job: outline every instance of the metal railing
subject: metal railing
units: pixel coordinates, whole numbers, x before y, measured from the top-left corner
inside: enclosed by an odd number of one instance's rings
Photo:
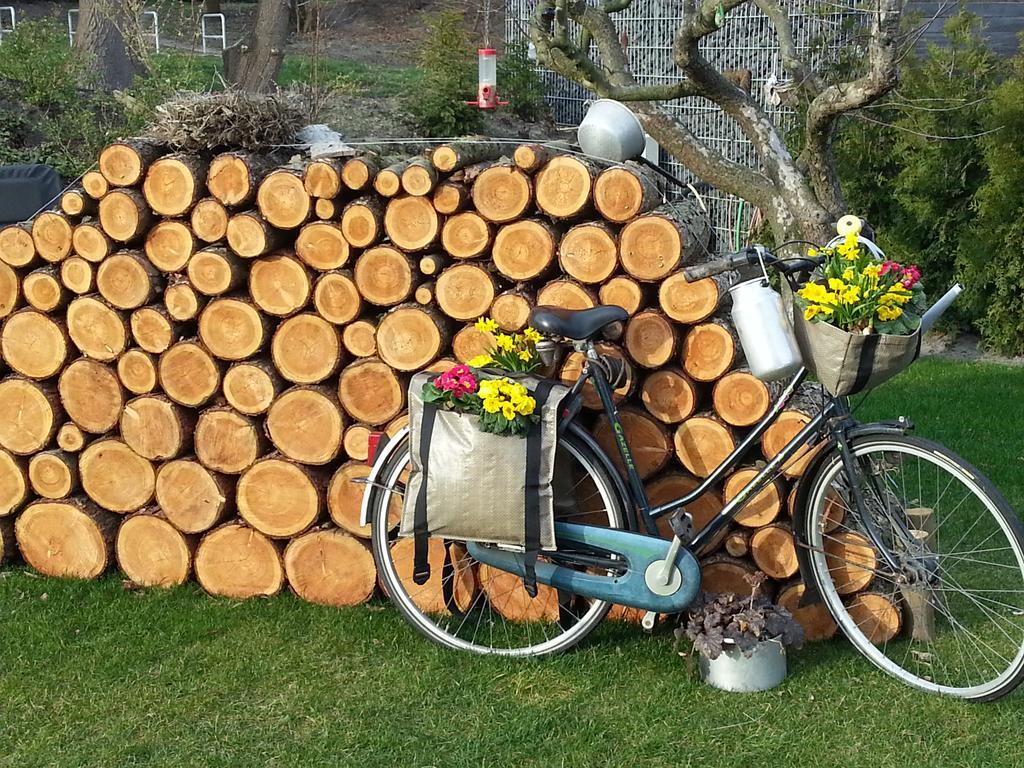
[[[208,52],[208,40],[220,41],[220,50],[224,50],[227,46],[226,31],[226,21],[224,13],[212,13],[201,16],[201,39],[202,51],[204,54]],[[209,32],[207,27],[208,21],[214,21],[219,22],[220,33],[213,32]]]
[[[0,43],[2,43],[4,36],[15,31],[16,25],[16,12],[14,6],[2,6],[0,9]],[[9,24],[5,23],[9,20]]]

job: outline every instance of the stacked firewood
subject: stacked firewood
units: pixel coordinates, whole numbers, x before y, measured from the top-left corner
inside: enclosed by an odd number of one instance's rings
[[[685,281],[680,269],[710,255],[710,228],[691,205],[666,205],[653,180],[637,165],[602,167],[583,157],[541,146],[469,141],[442,146],[423,156],[399,158],[372,155],[286,164],[255,153],[181,154],[149,141],[131,140],[111,144],[56,210],[0,231],[0,351],[8,369],[0,383],[0,531],[4,556],[19,553],[44,574],[91,579],[116,560],[128,579],[142,586],[180,584],[193,574],[207,592],[237,598],[275,594],[287,583],[302,598],[335,606],[363,602],[375,591],[374,565],[359,518],[370,433],[399,431],[405,424],[406,387],[414,371],[444,369],[484,352],[494,340],[473,325],[488,314],[508,333],[523,329],[535,304],[580,308],[617,303],[631,314],[619,337],[601,342],[602,351],[626,361],[630,376],[616,393],[640,472],[655,503],[680,496],[706,477],[769,407],[774,390],[742,368],[742,351],[728,319],[724,280]],[[790,517],[794,486],[810,457],[802,455],[746,508],[705,558],[705,589],[745,592],[744,575],[759,569],[778,582],[777,599],[796,609],[801,593]],[[768,460],[806,423],[815,405],[813,392],[800,395],[760,442]],[[871,586],[864,541],[846,532],[838,563],[850,571],[851,600]],[[758,471],[750,464],[689,510],[701,526]],[[614,455],[612,434],[592,391],[584,391],[594,436]],[[816,638],[836,631],[826,615],[815,609],[796,610]],[[584,360],[575,352],[562,361],[558,375],[568,383],[579,377]]]

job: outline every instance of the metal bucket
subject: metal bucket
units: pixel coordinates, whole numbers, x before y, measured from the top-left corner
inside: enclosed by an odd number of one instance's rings
[[[584,153],[616,162],[621,162],[638,157],[643,153],[646,146],[646,135],[637,117],[629,108],[617,101],[610,99],[599,99],[592,102],[578,129],[578,142]]]
[[[730,692],[752,692],[769,690],[782,683],[787,673],[787,663],[785,649],[780,640],[769,640],[760,642],[749,657],[744,655],[735,645],[726,640],[724,649],[717,659],[712,660],[699,653],[699,668],[702,679],[711,686]]]

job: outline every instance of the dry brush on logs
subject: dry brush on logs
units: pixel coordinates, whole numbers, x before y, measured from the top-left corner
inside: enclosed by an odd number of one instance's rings
[[[601,351],[624,361],[627,375],[615,394],[651,498],[664,501],[695,487],[767,409],[774,391],[742,369],[743,355],[726,314],[724,283],[711,279],[688,284],[680,270],[709,255],[710,226],[692,206],[664,203],[653,180],[635,165],[603,167],[550,147],[457,143],[417,158],[362,157],[281,167],[253,152],[171,153],[149,142],[124,141],[105,149],[84,188],[29,224],[0,229],[0,353],[7,369],[0,383],[0,519],[16,519],[15,533],[26,561],[43,573],[91,578],[115,561],[139,585],[177,584],[193,575],[208,592],[236,598],[275,594],[287,584],[304,599],[337,606],[366,601],[374,591],[375,573],[358,510],[369,433],[402,428],[409,376],[422,369],[440,370],[477,355],[491,342],[471,324],[488,313],[508,332],[524,328],[531,307],[548,302],[573,308],[618,303],[632,315],[618,337],[599,342]],[[732,532],[708,551],[708,588],[733,589],[748,571],[764,570],[791,596],[797,593],[787,499],[807,460],[802,457],[747,505]],[[698,523],[708,521],[757,469],[748,465],[691,509]],[[767,459],[806,421],[809,394],[760,442]],[[593,391],[584,389],[584,420],[603,445],[614,443]],[[568,355],[555,375],[570,383],[581,374],[582,358]],[[871,584],[849,566],[841,573],[852,599]],[[502,604],[495,609],[526,616],[547,606]],[[843,540],[844,554],[865,557],[861,541]],[[857,604],[865,612],[878,602],[866,597]]]

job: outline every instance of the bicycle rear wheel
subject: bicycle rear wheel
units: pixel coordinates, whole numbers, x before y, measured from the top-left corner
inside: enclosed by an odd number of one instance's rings
[[[845,635],[872,663],[908,684],[926,691],[979,701],[994,700],[1012,691],[1024,677],[1024,528],[1004,497],[978,470],[944,447],[918,438],[888,436],[857,439],[851,445],[858,469],[856,481],[863,496],[863,510],[856,511],[849,477],[838,454],[824,463],[810,485],[804,535],[822,596]],[[887,563],[882,548],[890,553],[894,563]]]
[[[519,577],[473,561],[463,542],[430,536],[431,577],[424,586],[413,583],[413,539],[396,537],[396,528],[404,496],[404,482],[410,466],[407,436],[387,461],[378,477],[380,485],[369,487],[373,551],[383,589],[408,622],[429,639],[450,648],[484,654],[512,656],[539,656],[565,651],[581,641],[605,617],[611,605],[604,601],[592,600],[539,585],[536,598],[529,598]],[[554,488],[556,520],[620,528],[624,526],[622,502],[611,477],[585,442],[570,433],[560,440],[556,461]],[[550,559],[569,554],[561,552],[547,555]]]

